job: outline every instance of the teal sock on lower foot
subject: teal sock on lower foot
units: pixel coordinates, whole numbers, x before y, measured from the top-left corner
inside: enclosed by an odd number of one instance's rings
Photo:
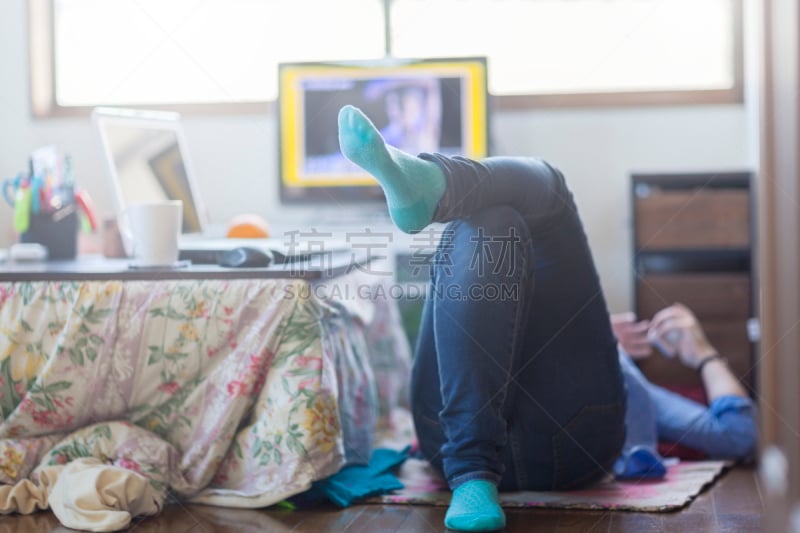
[[[505,524],[505,514],[499,503],[497,488],[493,483],[485,480],[471,480],[457,487],[453,493],[450,505],[445,515],[445,527],[459,531],[480,532],[491,531],[503,528]]]
[[[359,109],[348,105],[340,110],[338,119],[339,141],[342,153],[350,160],[368,172],[377,179],[384,191],[392,220],[399,229],[409,233],[418,232],[432,222],[438,203],[445,191],[446,181],[444,174],[437,164],[406,153],[386,144],[380,133],[372,123]]]

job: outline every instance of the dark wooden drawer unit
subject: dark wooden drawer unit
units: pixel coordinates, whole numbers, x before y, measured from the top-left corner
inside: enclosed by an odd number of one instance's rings
[[[738,272],[717,272],[707,273],[644,274],[637,279],[637,299],[636,306],[640,316],[651,317],[661,309],[673,303],[680,302],[691,308],[696,315],[711,318],[748,318],[751,310],[750,279],[749,274]]]
[[[751,175],[747,172],[728,173],[634,174],[631,181],[633,213],[634,304],[637,317],[649,319],[658,311],[674,303],[683,303],[693,310],[714,346],[727,357],[734,372],[750,390],[755,382],[753,345],[748,337],[747,322],[754,314],[752,264],[752,224]],[[669,386],[689,386],[699,383],[697,375],[674,360],[656,355],[639,363],[642,369],[653,382]]]
[[[709,188],[686,191],[662,190],[636,197],[635,210],[637,245],[639,250],[680,249],[747,248],[750,244],[750,229],[749,196],[746,190],[721,190]]]

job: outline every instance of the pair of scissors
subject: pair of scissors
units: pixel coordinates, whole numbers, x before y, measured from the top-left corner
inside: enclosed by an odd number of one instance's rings
[[[33,198],[29,177],[19,173],[16,177],[4,180],[2,188],[2,193],[5,200],[10,206],[14,208],[13,225],[15,231],[21,234],[26,232],[30,226],[30,221]]]
[[[2,194],[6,202],[9,206],[14,207],[14,199],[16,192],[22,185],[24,180],[27,180],[27,176],[23,176],[23,174],[18,174],[13,178],[9,178],[2,181]]]
[[[13,200],[14,213],[13,222],[14,229],[20,234],[24,233],[30,228],[30,222],[32,202],[32,192],[30,186],[29,180],[23,179],[16,188]]]

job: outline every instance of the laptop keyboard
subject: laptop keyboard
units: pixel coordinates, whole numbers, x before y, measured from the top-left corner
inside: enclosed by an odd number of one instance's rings
[[[293,241],[281,238],[255,239],[226,239],[200,239],[181,242],[179,256],[179,260],[188,260],[195,264],[218,264],[222,254],[232,249],[240,247],[252,247],[271,252],[277,265],[307,260],[320,255],[350,250],[350,246],[343,241],[325,239],[313,241],[300,239]]]

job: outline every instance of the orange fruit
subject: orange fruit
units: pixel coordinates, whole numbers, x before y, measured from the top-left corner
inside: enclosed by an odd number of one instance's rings
[[[264,218],[258,215],[252,214],[244,214],[235,216],[229,223],[226,235],[229,238],[268,238],[270,233],[268,224]]]

